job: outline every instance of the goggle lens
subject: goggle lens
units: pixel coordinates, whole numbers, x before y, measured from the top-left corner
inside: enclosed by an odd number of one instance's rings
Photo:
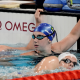
[[[35,39],[35,35],[32,35],[32,38]]]
[[[37,36],[37,37],[33,34],[32,37],[33,39],[37,38],[38,40],[44,39],[42,38],[46,37],[48,36],[38,35]]]

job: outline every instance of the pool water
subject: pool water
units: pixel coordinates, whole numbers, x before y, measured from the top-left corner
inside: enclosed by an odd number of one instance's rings
[[[38,59],[34,59],[37,57],[31,56],[20,56],[21,53],[24,53],[29,51],[15,50],[6,50],[8,51],[4,51],[0,52],[0,56],[3,57],[4,55],[7,56],[11,56],[13,57],[9,57],[0,59],[0,78],[4,78],[6,76],[7,79],[12,79],[18,77],[31,76],[46,74],[52,73],[59,72],[67,71],[67,69],[63,68],[53,70],[47,71],[42,71],[39,73],[34,73],[34,68],[38,61],[36,60]],[[77,53],[72,51],[71,53],[75,54],[77,56],[79,63],[80,61],[80,53]],[[78,66],[75,67],[71,70],[79,70],[80,68],[79,64]],[[15,46],[19,47],[17,46],[22,46],[20,47],[24,46],[24,44],[22,45],[23,44],[19,44],[15,45]],[[18,74],[22,75],[20,76],[15,76]],[[9,45],[9,46],[13,46],[14,48],[14,45]]]
[[[0,61],[0,77],[4,78],[3,77],[3,76],[7,76],[7,79],[12,79],[14,75],[14,77],[15,78],[18,76],[15,76],[15,74],[21,74],[20,78],[21,77],[26,76],[36,75],[35,73],[34,75],[34,70],[33,69],[37,63],[36,62],[34,59],[34,56],[20,56],[21,53],[27,52],[28,51],[15,50],[11,50],[9,51],[4,51],[0,52],[0,54],[2,53],[2,55],[1,55],[0,56],[4,58],[1,58]],[[5,58],[6,55],[11,56],[12,57]],[[9,55],[8,54],[9,52]],[[27,73],[29,74],[26,74]]]

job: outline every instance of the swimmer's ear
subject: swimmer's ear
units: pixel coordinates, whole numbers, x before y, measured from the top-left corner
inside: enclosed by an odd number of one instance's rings
[[[51,42],[48,38],[48,43],[51,44],[52,42],[52,40]]]

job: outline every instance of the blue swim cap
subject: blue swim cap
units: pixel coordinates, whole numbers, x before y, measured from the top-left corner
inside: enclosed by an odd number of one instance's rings
[[[56,31],[54,30],[54,26],[53,28],[50,24],[44,23],[42,23],[34,29],[34,32],[38,31],[36,32],[42,32],[43,33],[52,41],[55,36]]]

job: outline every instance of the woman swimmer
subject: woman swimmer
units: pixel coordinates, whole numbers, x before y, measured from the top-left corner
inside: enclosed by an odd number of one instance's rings
[[[59,58],[53,56],[47,57],[45,58],[35,66],[34,71],[36,73],[40,73],[38,74],[42,73],[39,71],[45,70],[43,71],[48,70],[60,69],[61,70],[62,68],[62,71],[65,67],[65,70],[68,69],[70,70],[71,69],[75,66],[77,65],[77,60],[76,56],[68,52],[65,52],[61,54],[57,57]],[[9,74],[14,77],[19,77],[19,78],[24,76],[21,75],[23,74],[14,73],[14,72]],[[28,75],[32,73],[25,73],[27,74],[24,74],[28,76]]]
[[[54,69],[62,67],[70,70],[71,69],[77,65],[78,65],[78,62],[76,56],[68,52],[65,52],[61,54],[57,57],[59,58],[57,59],[58,58],[54,59],[54,56],[47,57],[43,59],[42,60],[42,61],[35,66],[35,72],[40,72],[42,70],[54,70]]]
[[[49,24],[45,23],[41,23],[40,25],[35,28],[32,36],[33,42],[34,47],[35,51],[30,52],[29,55],[38,55],[42,57],[51,56],[55,55],[54,54],[54,53],[51,49],[52,41],[55,36],[56,32],[54,29],[54,27],[53,27]],[[23,55],[28,55],[28,53],[22,53],[24,54],[20,54]]]
[[[45,58],[35,66],[34,71],[34,72],[38,73],[42,73],[39,71],[45,70],[43,71],[48,70],[60,69],[61,70],[62,68],[62,71],[65,67],[65,71],[67,69],[68,70],[72,69],[74,67],[78,64],[77,61],[78,63],[76,56],[68,52],[65,52],[61,54],[57,57],[59,58],[53,56],[47,57]],[[16,74],[18,73],[15,74],[14,72],[9,74],[13,75],[11,76],[22,77],[22,74]],[[24,75],[29,75],[29,73],[27,73]]]
[[[77,41],[80,36],[80,19],[78,22],[67,36],[62,40],[58,42],[52,43],[51,46],[51,50],[57,54],[57,53],[61,53],[68,50],[72,45],[73,47],[73,44]],[[40,26],[38,25],[41,24],[41,20],[42,22],[40,12],[44,12],[43,11],[42,9],[37,9],[35,13],[36,25],[36,26]],[[33,46],[33,39],[31,39],[31,40],[27,46],[28,48],[29,49],[32,44]],[[30,53],[26,54],[28,53],[24,54],[22,55],[27,55]],[[33,47],[30,48],[33,49],[34,49],[34,45]],[[37,35],[36,34],[36,36],[37,36]],[[35,37],[35,39],[36,39],[36,38]],[[39,41],[40,41],[40,40],[39,39]],[[37,46],[36,45],[36,47],[37,47]]]
[[[67,50],[72,46],[73,46],[73,44],[77,41],[80,36],[80,19],[78,22],[71,31],[68,35],[69,36],[67,36],[62,40],[58,42],[52,43],[51,47],[52,48],[50,49],[56,53],[61,53]],[[0,46],[0,51],[6,50],[9,49],[14,49],[25,50],[29,50],[34,49],[33,40],[32,38],[29,43],[26,47],[21,47],[15,48],[17,47],[11,47],[3,45]],[[41,20],[42,22],[40,12],[44,12],[43,11],[42,9],[37,9],[35,13],[36,25],[37,27],[40,23],[41,25]],[[27,53],[28,56],[29,54],[32,55],[30,53]],[[35,39],[36,39],[36,38],[35,37]],[[36,45],[36,47],[37,47],[37,46]]]
[[[78,65],[77,57],[74,55],[68,52],[65,52],[63,53],[58,56],[59,62],[59,66],[61,66],[67,69],[70,69],[77,65]]]

